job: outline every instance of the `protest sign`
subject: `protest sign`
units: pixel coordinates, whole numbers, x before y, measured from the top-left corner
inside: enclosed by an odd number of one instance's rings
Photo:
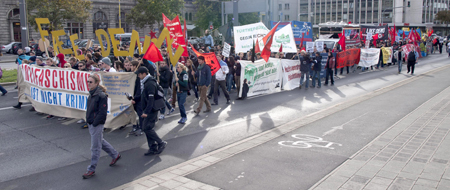
[[[364,39],[360,39],[363,40],[367,39],[368,36],[377,35],[378,35],[378,40],[387,40],[389,39],[388,32],[388,26],[375,26],[365,25],[361,25],[362,37]]]
[[[186,45],[186,40],[185,42],[184,34],[181,28],[181,25],[178,14],[173,20],[168,19],[162,12],[162,14],[164,26],[168,28],[170,35],[173,40],[172,47],[177,48],[180,46],[184,49],[182,56],[186,56],[185,57],[189,56],[188,53]]]
[[[392,51],[392,47],[382,47],[381,49],[383,56],[383,63],[385,64],[392,63],[392,58],[393,54]]]
[[[292,29],[291,24],[289,24],[283,27],[281,26],[278,26],[277,31],[276,31],[274,35],[274,39],[272,42],[271,48],[270,48],[272,52],[278,52],[280,48],[280,47],[282,43],[282,52],[289,53],[296,53],[297,51],[296,42],[295,44],[294,35]],[[264,47],[263,40],[259,40],[260,47]],[[282,27],[283,28],[279,29],[278,28]]]
[[[236,53],[244,52],[244,53],[250,50],[253,46],[253,42],[257,40],[258,38],[261,43],[262,39],[269,31],[265,25],[261,22],[252,24],[240,26],[234,26],[233,30],[234,34],[235,50]],[[261,48],[265,46],[260,46],[260,48]]]
[[[103,85],[107,88],[108,102],[107,120],[104,127],[111,128],[119,127],[131,123],[136,123],[136,114],[129,100],[125,97],[125,93],[133,94],[134,90],[134,82],[136,79],[136,75],[132,73],[93,73],[69,69],[65,69],[54,67],[40,67],[35,65],[31,65],[22,64],[19,68],[18,82],[19,90],[19,102],[31,102],[34,108],[39,112],[53,115],[61,117],[76,118],[85,118],[89,93],[88,82],[88,77],[92,74],[98,75]]]
[[[317,41],[316,43],[315,41],[316,48],[318,52],[322,52],[324,48],[324,42],[322,41]]]
[[[195,49],[191,44],[191,48],[198,58],[198,56],[203,56],[205,59],[205,63],[210,67],[211,71],[211,75],[213,75],[221,68],[220,65],[219,61],[218,61],[215,53],[214,52],[208,53],[201,53],[195,50]]]
[[[231,46],[231,45],[225,42],[224,43],[222,54],[224,57],[228,57],[230,56]]]
[[[314,51],[314,42],[306,42],[306,51],[311,53],[312,52]]]
[[[280,59],[270,58],[268,62],[266,62],[262,59],[258,60],[253,63],[250,61],[240,61],[241,67],[241,76],[240,80],[241,84],[244,84],[244,80],[247,79],[247,83],[249,87],[249,90],[247,94],[248,97],[257,95],[268,94],[282,91],[281,90],[282,74],[282,69]],[[239,97],[243,96],[242,95],[242,89],[243,85],[241,85]]]
[[[376,48],[371,48],[369,49],[361,49],[359,66],[364,67],[369,67],[378,64],[379,60],[380,49]]]
[[[298,60],[281,59],[281,63],[283,71],[283,75],[282,88],[284,90],[291,90],[299,87],[301,75],[300,70],[300,64],[299,60]]]
[[[361,49],[349,49],[342,52],[337,53],[336,66],[336,68],[341,68],[349,66],[352,66],[359,63],[360,57],[360,53]]]
[[[280,22],[278,28],[282,29],[281,28],[281,26],[285,26],[286,25],[291,24],[294,37],[296,45],[299,45],[303,39],[304,47],[306,44],[306,42],[312,42],[313,40],[313,34],[312,25],[310,22],[292,21],[290,22]],[[278,22],[279,21],[271,21],[271,27],[273,28]],[[284,49],[284,45],[283,43],[283,47]]]

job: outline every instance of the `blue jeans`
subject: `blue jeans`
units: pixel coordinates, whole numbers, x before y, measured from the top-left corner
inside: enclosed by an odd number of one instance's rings
[[[179,111],[180,109],[180,114],[182,118],[187,118],[185,109],[184,104],[186,102],[187,92],[183,91],[184,92],[177,92],[178,101]]]
[[[315,87],[315,82],[317,78],[318,81],[318,87],[321,87],[321,84],[320,71],[313,71],[312,80],[312,85],[310,86]]]
[[[169,112],[172,108],[172,107],[168,101],[167,100],[166,98],[165,101],[166,106],[169,110]],[[168,88],[165,88],[163,89],[164,93],[164,97],[167,98],[168,90]],[[160,112],[160,113],[164,115],[165,113],[165,107],[161,109]]]
[[[233,85],[233,80],[234,76],[230,74],[227,74],[227,78],[226,79],[227,83],[226,84],[228,93],[229,92],[230,92]]]
[[[300,86],[302,86],[305,76],[306,78],[306,83],[305,87],[308,88],[309,84],[309,77],[310,79],[309,75],[310,71],[301,71],[301,73]]]
[[[400,58],[398,61],[398,72],[400,73],[402,69],[402,61]]]
[[[0,90],[3,94],[7,93],[7,92],[0,84]]]

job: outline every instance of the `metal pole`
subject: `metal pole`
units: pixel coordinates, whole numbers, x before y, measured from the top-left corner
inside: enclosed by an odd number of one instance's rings
[[[20,16],[21,32],[21,36],[22,46],[23,48],[28,47],[28,42],[29,44],[28,37],[27,19],[26,10],[26,5],[25,0],[20,0],[19,4],[20,12]]]
[[[119,17],[118,15],[119,21],[119,28],[123,28],[121,26],[121,9],[120,0],[119,1]]]
[[[224,16],[224,2],[221,2],[221,13],[222,23],[222,27],[225,23]]]
[[[233,22],[234,26],[239,26],[239,22],[238,9],[238,4],[239,0],[233,0],[233,14],[234,20]]]

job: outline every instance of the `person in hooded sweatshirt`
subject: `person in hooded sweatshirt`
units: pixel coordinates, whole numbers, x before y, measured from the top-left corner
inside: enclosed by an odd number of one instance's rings
[[[58,65],[62,68],[64,68],[65,63],[68,63],[65,61],[65,57],[64,54],[60,53],[57,55],[57,59],[58,58],[60,65]]]

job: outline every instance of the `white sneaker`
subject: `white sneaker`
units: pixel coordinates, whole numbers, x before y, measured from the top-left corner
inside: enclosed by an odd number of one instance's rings
[[[85,123],[84,119],[81,119],[77,121],[77,124],[80,124]]]
[[[160,115],[159,118],[159,120],[163,120],[165,118],[164,115]]]

